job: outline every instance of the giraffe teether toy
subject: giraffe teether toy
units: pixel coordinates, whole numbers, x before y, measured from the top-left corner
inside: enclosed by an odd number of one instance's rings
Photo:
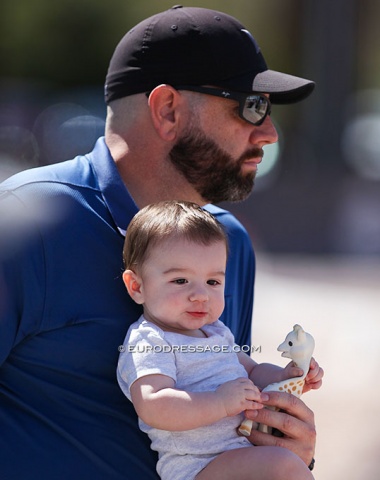
[[[276,383],[270,384],[261,391],[274,391],[287,392],[299,397],[302,395],[303,387],[305,382],[305,378],[308,373],[315,343],[313,338],[310,334],[305,332],[300,325],[294,325],[293,331],[288,334],[284,342],[280,344],[277,350],[282,352],[282,357],[290,358],[297,367],[301,368],[304,372],[302,376],[289,379]],[[245,419],[239,427],[239,432],[245,436],[249,436],[251,432],[253,424],[251,420]],[[270,427],[259,424],[258,429],[263,432],[270,433]],[[269,409],[274,407],[265,407]]]

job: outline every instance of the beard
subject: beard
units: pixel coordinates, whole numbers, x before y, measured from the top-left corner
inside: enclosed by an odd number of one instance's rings
[[[214,203],[225,201],[235,202],[244,200],[249,196],[253,189],[256,172],[242,173],[242,166],[245,160],[264,155],[260,147],[254,147],[236,160],[221,148],[198,128],[192,124],[172,149],[169,156],[172,163],[195,189],[207,202]]]

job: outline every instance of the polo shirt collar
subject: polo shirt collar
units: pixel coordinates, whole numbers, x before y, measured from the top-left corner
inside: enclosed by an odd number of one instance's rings
[[[105,142],[104,137],[100,137],[97,141],[93,150],[88,156],[89,160],[92,165],[96,175],[100,191],[118,230],[124,237],[127,228],[134,215],[138,212],[138,208],[134,201],[130,195],[120,176],[115,163]]]

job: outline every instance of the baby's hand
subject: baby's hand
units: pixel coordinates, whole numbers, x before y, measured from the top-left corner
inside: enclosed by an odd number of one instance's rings
[[[257,403],[267,399],[267,394],[261,394],[258,388],[254,385],[252,381],[247,378],[242,377],[225,383],[219,386],[215,392],[218,398],[222,403],[226,413],[226,416],[233,416],[238,414],[247,409],[259,409],[263,408],[262,403]]]
[[[303,394],[311,390],[320,388],[322,384],[322,380],[324,373],[323,369],[319,365],[312,357],[310,364],[310,368],[308,373],[305,379],[305,383],[303,389]],[[290,378],[298,377],[303,375],[303,370],[298,367],[295,367],[293,362],[291,362],[283,369],[282,376],[283,376],[282,381]]]
[[[324,371],[323,370],[315,360],[313,357],[311,360],[310,367],[309,371],[305,379],[305,385],[304,383],[303,393],[304,393],[313,389],[318,389],[321,387],[322,383],[322,379],[324,375]]]
[[[285,380],[296,377],[299,377],[303,375],[303,370],[300,368],[295,366],[293,361],[292,361],[284,367],[281,373],[281,376],[280,381]]]

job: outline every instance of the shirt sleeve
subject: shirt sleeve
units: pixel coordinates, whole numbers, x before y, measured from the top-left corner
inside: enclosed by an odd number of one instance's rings
[[[131,385],[138,379],[148,375],[157,374],[165,375],[176,381],[176,365],[173,350],[169,343],[165,340],[164,335],[160,331],[150,327],[139,325],[136,329],[136,324],[130,327],[123,345],[118,362],[117,377],[120,387],[129,400],[131,400],[130,391]]]
[[[14,346],[37,330],[40,324],[43,310],[45,286],[45,279],[43,245],[37,228],[33,223],[22,203],[10,192],[0,192],[0,365],[5,361]]]

